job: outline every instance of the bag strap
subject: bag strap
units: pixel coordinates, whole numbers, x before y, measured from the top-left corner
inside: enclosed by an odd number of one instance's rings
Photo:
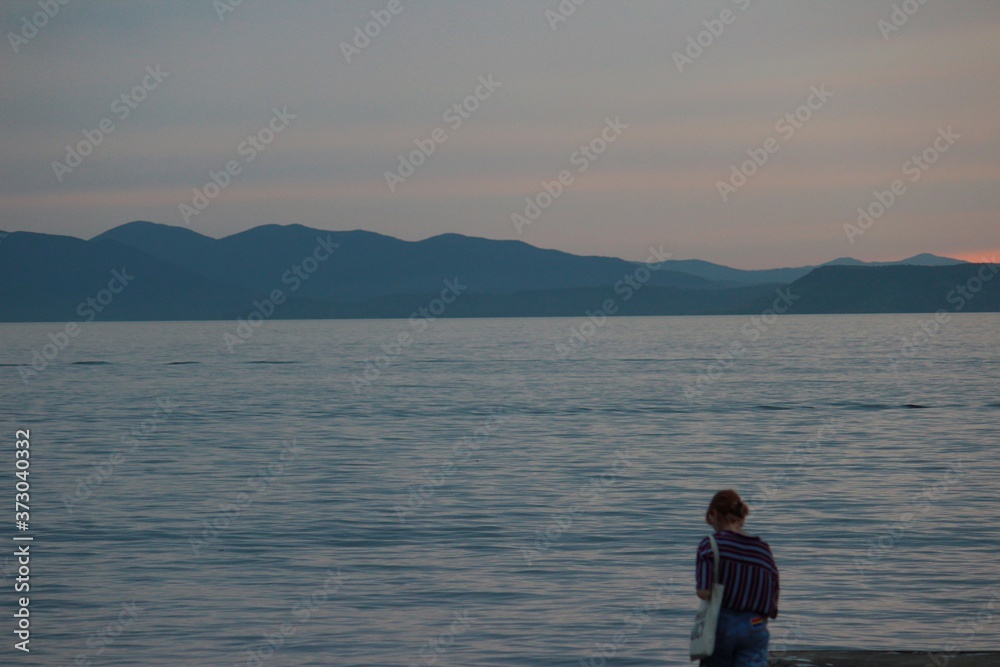
[[[719,583],[719,579],[720,559],[718,546],[713,535],[708,536],[712,547],[714,560],[713,584]]]

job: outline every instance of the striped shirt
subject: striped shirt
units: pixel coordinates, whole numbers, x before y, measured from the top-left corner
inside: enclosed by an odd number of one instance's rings
[[[714,535],[719,548],[720,560],[720,579],[724,587],[722,606],[735,611],[748,611],[775,618],[778,612],[779,576],[769,545],[758,537],[754,537],[726,530]],[[699,545],[696,561],[696,581],[698,590],[711,590],[714,565],[713,553],[709,539],[705,537]]]

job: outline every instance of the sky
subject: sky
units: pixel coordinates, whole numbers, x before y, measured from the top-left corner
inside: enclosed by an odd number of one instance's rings
[[[570,252],[644,260],[650,246],[662,247],[676,259],[699,258],[741,268],[800,266],[850,256],[865,260],[894,260],[925,252],[973,260],[1000,256],[1000,7],[994,0],[795,1],[395,0],[278,3],[261,0],[141,1],[7,0],[0,12],[5,41],[0,47],[0,229],[90,237],[131,220],[150,220],[220,237],[264,224],[300,224],[328,230],[364,229],[414,241],[446,232],[519,241]]]

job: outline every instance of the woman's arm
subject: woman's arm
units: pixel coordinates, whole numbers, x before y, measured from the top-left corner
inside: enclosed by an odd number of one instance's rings
[[[706,550],[710,548],[710,541],[707,537],[702,539],[699,545],[696,557],[696,569],[695,574],[696,592],[698,597],[703,600],[708,600],[711,596],[710,588],[712,579],[711,566],[706,558]],[[709,589],[702,589],[698,586],[702,584],[708,584]]]

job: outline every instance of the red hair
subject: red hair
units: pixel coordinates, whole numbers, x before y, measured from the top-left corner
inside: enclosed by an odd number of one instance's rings
[[[706,513],[706,523],[711,523],[709,519],[714,510],[717,516],[726,521],[734,521],[745,519],[750,511],[749,507],[742,501],[738,493],[733,490],[723,490],[716,493],[713,498]]]

